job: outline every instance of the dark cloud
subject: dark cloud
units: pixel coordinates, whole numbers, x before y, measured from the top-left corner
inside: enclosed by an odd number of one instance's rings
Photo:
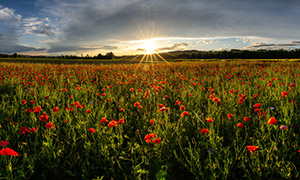
[[[156,49],[155,51],[168,51],[182,49],[186,48],[188,45],[187,43],[177,43],[179,44],[175,44],[172,46],[168,47],[164,47]]]
[[[283,47],[289,47],[300,46],[300,41],[292,41],[289,43],[276,44],[274,43],[255,43],[252,45],[244,48],[249,49],[261,48],[276,47],[274,48],[278,47],[276,48]]]
[[[100,47],[100,49],[109,50],[115,50],[119,48],[116,46],[102,46],[104,47]]]
[[[84,51],[96,50],[100,48],[89,47],[85,47],[73,46],[62,46],[56,45],[54,46],[53,46],[49,49],[48,50],[49,53],[53,53],[68,52]]]
[[[139,52],[146,52],[147,50],[143,48],[140,48],[135,51]]]

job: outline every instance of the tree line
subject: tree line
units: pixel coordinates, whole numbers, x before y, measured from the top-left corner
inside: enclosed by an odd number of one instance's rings
[[[165,58],[182,59],[289,59],[300,58],[300,49],[288,50],[278,49],[280,50],[257,50],[253,51],[247,50],[231,49],[233,50],[215,51],[198,51],[194,50],[188,51],[175,51],[166,53],[162,53],[162,54]]]

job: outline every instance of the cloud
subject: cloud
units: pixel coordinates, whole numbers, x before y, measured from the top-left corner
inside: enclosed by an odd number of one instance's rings
[[[104,0],[85,0],[84,2],[79,0],[38,0],[38,4],[44,12],[58,19],[57,25],[60,29],[58,38],[60,42],[51,45],[50,49],[60,45],[67,46],[88,46],[92,44],[100,45],[98,42],[110,39],[116,39],[125,41],[146,38],[154,38],[150,35],[155,34],[158,36],[203,38],[208,37],[258,36],[261,37],[285,40],[289,40],[300,38],[300,34],[298,30],[300,26],[298,23],[300,14],[298,1],[290,0],[284,2],[280,0],[264,0],[266,1],[254,0],[249,1],[245,0],[236,1],[234,0],[223,1],[213,0],[188,0],[184,1],[180,0],[112,0],[108,1]],[[247,43],[248,39],[243,39],[242,42]],[[216,43],[207,41],[206,43]]]
[[[202,41],[201,43],[206,44],[210,44],[218,42],[217,40],[204,40],[206,41]]]
[[[55,33],[51,25],[50,24],[51,22],[49,18],[45,18],[41,19],[34,17],[29,17],[31,18],[26,18],[22,19],[22,26],[25,32],[25,34],[32,34],[41,35],[54,36],[55,34]]]
[[[53,53],[70,52],[80,52],[96,50],[102,50],[100,49],[107,50],[114,50],[119,48],[115,46],[91,46],[87,47],[79,46],[73,46],[57,45],[58,44],[52,45],[50,42],[49,44],[51,48],[49,49],[48,50],[49,53]]]
[[[265,49],[270,48],[274,49],[283,48],[285,49],[291,47],[300,46],[300,41],[290,41],[292,42],[279,44],[273,43],[254,43],[250,46],[245,47],[245,49],[258,49],[262,48]]]
[[[21,36],[19,32],[19,30],[20,24],[22,20],[22,16],[18,14],[17,13],[16,15],[14,10],[9,8],[6,8],[0,5],[0,53],[18,53],[30,51],[43,51],[46,49],[44,48],[39,48],[27,46],[19,44],[19,43]]]
[[[9,20],[14,20],[21,21],[19,20],[23,17],[21,15],[15,14],[13,9],[8,8],[4,8],[4,7],[0,5],[0,20],[8,21]]]
[[[147,50],[143,48],[140,48],[135,51],[139,52],[146,52]]]
[[[174,44],[173,46],[168,47],[164,47],[156,49],[155,51],[159,52],[160,51],[168,51],[175,50],[184,49],[190,44],[184,43],[176,43],[178,44]]]

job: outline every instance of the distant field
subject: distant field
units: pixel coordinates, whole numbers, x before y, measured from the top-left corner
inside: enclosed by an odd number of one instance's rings
[[[0,62],[8,62],[35,63],[43,63],[64,64],[133,64],[140,63],[142,56],[138,57],[140,58],[132,59],[127,58],[113,59],[69,59],[49,58],[0,58]],[[281,61],[290,61],[288,62],[295,61],[300,61],[300,59],[168,59],[165,61],[171,62],[195,62],[216,61],[223,61],[221,62],[228,61],[264,61],[268,62]],[[156,60],[150,61],[151,60],[145,61],[144,59],[143,63],[159,63],[164,62],[164,61],[160,59],[161,60],[155,61]]]

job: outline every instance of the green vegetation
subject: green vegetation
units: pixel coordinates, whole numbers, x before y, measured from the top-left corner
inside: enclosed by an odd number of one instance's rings
[[[0,179],[156,179],[295,179],[300,179],[300,137],[299,133],[300,121],[300,95],[300,64],[296,62],[212,62],[169,63],[133,65],[68,65],[9,63],[0,63]]]

